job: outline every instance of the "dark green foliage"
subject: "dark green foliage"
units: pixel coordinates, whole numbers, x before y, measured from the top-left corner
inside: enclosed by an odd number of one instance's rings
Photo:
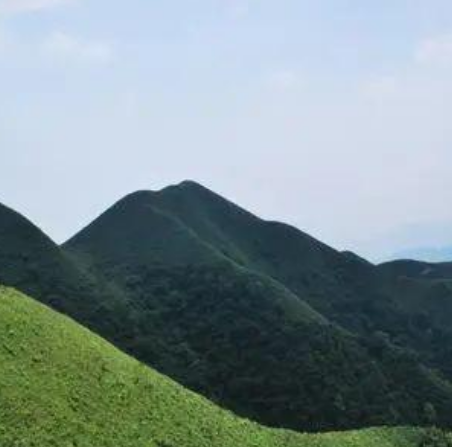
[[[137,268],[132,282],[125,286],[134,297],[134,304],[138,309],[133,327],[135,332],[122,341],[122,347],[182,383],[239,413],[272,425],[317,430],[336,428],[349,428],[390,423],[424,423],[424,408],[418,402],[429,395],[440,406],[442,416],[452,411],[448,397],[449,389],[430,383],[430,375],[419,369],[413,359],[379,341],[375,347],[340,330],[307,311],[300,303],[285,296],[284,291],[264,278],[250,275],[226,264],[209,267]],[[447,416],[441,422],[448,422]]]
[[[452,378],[452,264],[432,264],[409,262],[402,262],[376,267],[351,253],[340,253],[292,227],[280,223],[263,221],[199,185],[192,182],[185,182],[180,185],[168,188],[159,193],[146,193],[148,197],[140,196],[141,201],[153,206],[176,218],[212,247],[247,268],[266,274],[281,283],[327,318],[349,330],[367,337],[378,331],[386,332],[392,344],[418,353],[421,361],[445,374],[448,379]],[[72,242],[77,246],[77,238]]]
[[[448,379],[452,379],[452,264],[432,264],[404,261],[376,267],[351,253],[340,253],[292,227],[280,223],[264,221],[251,214],[194,182],[184,182],[179,185],[169,187],[159,192],[144,191],[129,195],[65,245],[72,253],[86,253],[103,272],[111,270],[112,264],[130,265],[157,262],[165,266],[217,261],[218,257],[225,257],[246,268],[266,275],[279,282],[330,320],[351,331],[367,337],[378,331],[386,332],[392,344],[419,353],[421,362],[444,373]],[[130,250],[131,245],[138,249]]]
[[[438,429],[430,429],[425,431],[421,438],[421,443],[420,441],[419,447],[452,447],[452,437],[450,434]]]

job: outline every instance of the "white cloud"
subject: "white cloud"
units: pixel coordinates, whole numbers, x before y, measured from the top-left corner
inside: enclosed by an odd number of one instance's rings
[[[33,12],[56,7],[68,4],[74,3],[75,0],[0,0],[0,14],[16,14],[29,12]]]
[[[417,63],[452,63],[452,33],[426,39],[420,42],[415,52],[415,59]]]
[[[55,32],[46,39],[42,46],[44,52],[50,56],[62,59],[68,59],[80,62],[88,62],[102,64],[106,64],[112,61],[113,57],[113,49],[108,43],[83,39],[61,32]]]

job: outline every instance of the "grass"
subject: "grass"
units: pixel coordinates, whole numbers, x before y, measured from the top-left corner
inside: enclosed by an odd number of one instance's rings
[[[221,447],[417,447],[422,442],[423,432],[415,429],[373,429],[354,432],[313,435],[298,434],[288,431],[267,429],[246,420],[239,419],[119,351],[107,342],[72,321],[12,289],[0,287],[0,445],[11,447]]]

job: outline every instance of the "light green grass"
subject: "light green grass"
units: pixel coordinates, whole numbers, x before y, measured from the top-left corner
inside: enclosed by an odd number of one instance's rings
[[[239,447],[418,447],[423,433],[414,429],[378,429],[338,434],[306,435],[286,431],[270,430],[238,418],[212,404],[124,354],[99,337],[46,307],[13,290],[0,287],[0,446],[9,447]]]

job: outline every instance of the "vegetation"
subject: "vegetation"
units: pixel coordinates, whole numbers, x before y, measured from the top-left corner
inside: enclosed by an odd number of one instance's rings
[[[68,242],[65,246],[72,253],[85,253],[103,273],[135,264],[148,265],[158,263],[168,266],[203,262],[213,262],[222,256],[247,269],[267,276],[280,283],[329,320],[352,332],[368,338],[383,331],[392,345],[418,353],[420,362],[442,372],[448,380],[452,380],[452,271],[451,264],[429,264],[403,261],[377,267],[355,256],[338,252],[294,228],[280,223],[264,221],[251,214],[194,182],[184,182],[157,192],[142,191],[128,196]],[[161,216],[163,220],[158,221],[154,215]]]
[[[384,332],[391,343],[399,347],[416,352],[422,362],[428,366],[440,370],[448,379],[452,379],[452,283],[452,263],[431,264],[402,261],[377,267],[355,256],[338,252],[296,229],[281,223],[263,221],[194,182],[185,182],[156,193],[148,193],[146,200],[141,192],[136,197],[182,222],[201,239],[236,262],[254,271],[261,272],[279,282],[327,318],[348,330],[366,337],[373,337],[376,333]],[[77,237],[68,245],[77,244]]]
[[[421,436],[421,440],[419,446],[420,447],[452,447],[452,436],[450,433],[434,428],[425,430]]]
[[[10,210],[0,208],[0,282],[16,287],[76,319],[127,352],[181,383],[239,414],[268,425],[312,431],[386,425],[452,425],[452,389],[449,372],[452,359],[448,305],[452,301],[447,284],[434,278],[403,277],[397,272],[374,266],[350,253],[340,253],[287,225],[263,221],[191,181],[157,192],[140,192],[124,198],[60,249],[27,220]]]
[[[410,429],[394,429],[384,428],[345,433],[333,433],[322,435],[305,435],[287,431],[266,429],[219,408],[124,354],[109,344],[72,321],[12,290],[0,287],[0,419],[0,445],[11,447],[57,447],[65,446],[90,447],[94,446],[115,447],[305,447],[449,447],[441,433]]]
[[[429,325],[435,322],[419,305],[420,314],[410,306],[409,299],[414,293],[406,286],[395,286],[396,278],[385,276],[371,264],[357,257],[340,253],[287,225],[263,221],[192,181],[156,192],[142,191],[129,196],[119,202],[66,244],[65,249],[83,265],[89,265],[92,273],[117,286],[139,309],[133,318],[134,333],[121,337],[117,343],[141,359],[188,386],[242,414],[272,425],[312,430],[406,423],[423,424],[431,422],[424,407],[427,402],[435,408],[436,423],[451,424],[452,386],[419,363],[419,353],[427,365],[437,366],[442,358],[445,372],[450,346],[444,325],[431,332],[432,339],[427,340],[417,322],[424,320]],[[422,283],[415,291],[420,302],[432,297]],[[150,348],[149,340],[159,340],[159,345]],[[289,305],[296,317],[283,310]],[[261,288],[254,287],[257,277]],[[246,346],[248,356],[241,355]]]
[[[271,425],[317,430],[387,424],[388,405],[393,423],[406,423],[409,417],[411,423],[429,423],[423,405],[424,399],[432,404],[444,424],[450,412],[449,387],[435,381],[434,375],[419,368],[413,359],[389,347],[383,339],[365,342],[342,331],[321,319],[283,289],[259,276],[251,276],[228,265],[211,266],[207,269],[194,267],[165,269],[135,269],[133,277],[127,276],[129,287],[124,289],[134,296],[134,319],[130,326],[133,330],[120,334],[122,347],[180,382],[241,414]]]

